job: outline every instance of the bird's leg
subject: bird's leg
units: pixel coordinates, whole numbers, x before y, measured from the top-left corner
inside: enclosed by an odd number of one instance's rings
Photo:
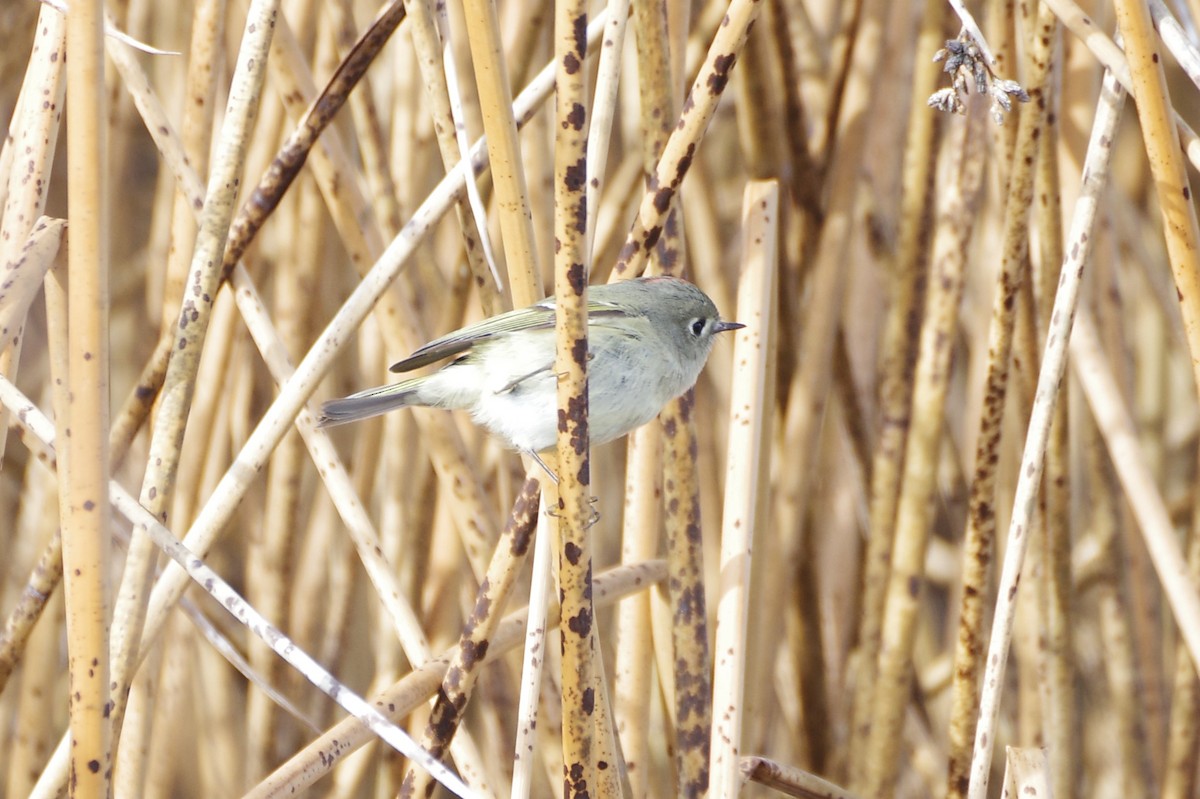
[[[555,486],[559,485],[559,478],[555,473],[536,452],[529,450],[523,451],[530,456],[541,468],[551,480]],[[599,499],[596,495],[589,498],[589,503],[592,509],[591,515],[585,524],[585,528],[590,528],[596,524],[600,518],[600,514],[597,508]],[[557,516],[557,514],[553,509],[546,512],[551,516]]]
[[[526,450],[525,452],[534,459],[554,484],[555,486],[559,485],[559,478],[555,473],[542,459],[537,452],[530,450]]]
[[[559,478],[542,459],[537,452],[526,450],[525,453],[532,457],[556,486],[559,485]],[[590,496],[589,501],[592,511],[591,515],[585,524],[585,528],[590,528],[596,524],[600,518],[600,514],[597,508],[599,500],[598,496]],[[549,515],[556,516],[556,512],[552,510],[548,510]]]

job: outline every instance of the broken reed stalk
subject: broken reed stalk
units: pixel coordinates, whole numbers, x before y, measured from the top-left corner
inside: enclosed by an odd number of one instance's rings
[[[109,266],[110,218],[106,149],[106,94],[104,83],[102,2],[76,1],[67,20],[67,106],[73,123],[68,128],[68,212],[71,228],[68,255],[67,307],[71,320],[67,337],[68,373],[55,375],[68,387],[60,429],[66,438],[60,497],[70,696],[69,728],[72,742],[68,758],[73,797],[105,797],[111,792],[113,721],[110,711],[109,574],[111,563],[108,443],[110,359],[108,333],[110,306]]]
[[[808,772],[781,764],[759,756],[748,756],[741,758],[740,769],[746,781],[762,784],[789,795],[806,799],[856,799],[854,794],[836,785]]]
[[[749,184],[743,198],[743,243],[742,272],[736,318],[746,325],[734,341],[734,390],[730,406],[731,419],[721,543],[721,574],[714,649],[717,653],[713,682],[713,724],[711,734],[710,796],[732,799],[740,794],[743,777],[740,767],[747,659],[747,633],[754,541],[763,520],[759,515],[766,484],[762,453],[769,442],[772,400],[767,393],[772,356],[779,203],[779,187],[776,181],[762,181]]]

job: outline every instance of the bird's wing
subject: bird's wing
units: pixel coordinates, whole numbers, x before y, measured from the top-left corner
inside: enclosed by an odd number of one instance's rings
[[[404,372],[413,370],[462,353],[470,349],[478,342],[504,333],[529,330],[552,329],[555,324],[555,308],[553,297],[531,306],[497,315],[460,329],[428,343],[415,351],[407,358],[396,363],[389,368],[393,372]],[[589,323],[608,317],[621,316],[625,313],[611,303],[588,300]]]

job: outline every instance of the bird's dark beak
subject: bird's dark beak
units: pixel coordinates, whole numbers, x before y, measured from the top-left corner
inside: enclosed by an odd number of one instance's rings
[[[713,331],[717,333],[745,328],[745,324],[729,321],[720,320],[715,326]]]

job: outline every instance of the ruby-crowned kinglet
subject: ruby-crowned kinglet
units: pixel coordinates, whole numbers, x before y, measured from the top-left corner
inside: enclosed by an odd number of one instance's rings
[[[434,373],[371,389],[323,404],[320,426],[329,426],[368,418],[404,406],[425,406],[469,411],[475,421],[514,449],[533,454],[554,447],[557,434],[555,355],[555,305],[552,297],[529,307],[500,314],[436,339],[391,367],[391,372],[407,372],[450,357],[455,359]],[[597,444],[619,438],[654,418],[662,407],[694,384],[719,333],[745,326],[721,320],[711,299],[689,282],[673,277],[650,277],[588,287],[588,366],[590,439]]]

